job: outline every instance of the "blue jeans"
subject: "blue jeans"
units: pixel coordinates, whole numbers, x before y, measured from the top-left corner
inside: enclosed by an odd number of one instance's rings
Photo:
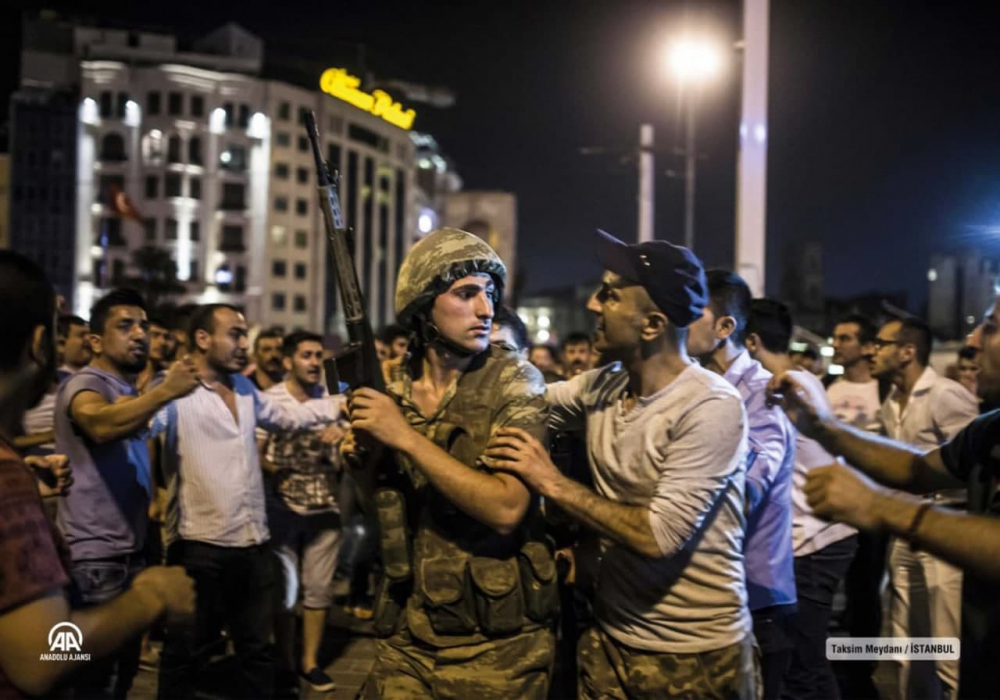
[[[145,566],[140,554],[104,559],[74,561],[71,573],[72,582],[71,601],[74,608],[84,608],[103,604],[127,591],[135,577]],[[125,699],[138,672],[141,650],[141,635],[127,642],[116,654],[103,660],[88,664],[88,668],[79,674],[73,682],[76,698],[106,698]]]
[[[831,618],[833,597],[853,558],[857,547],[857,536],[853,535],[808,555],[795,558],[794,563],[798,600],[798,617],[791,631],[794,647],[790,665],[784,677],[782,698],[798,700],[837,700],[840,696],[837,682],[826,654],[827,629]]]

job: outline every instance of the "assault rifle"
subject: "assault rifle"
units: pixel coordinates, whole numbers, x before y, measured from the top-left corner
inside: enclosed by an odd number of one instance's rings
[[[385,391],[385,383],[374,341],[374,336],[349,245],[350,233],[344,221],[338,191],[339,173],[326,162],[321,151],[319,134],[314,113],[310,111],[305,116],[305,125],[316,165],[319,200],[334,262],[341,306],[345,319],[349,342],[336,357],[324,363],[328,387],[331,393],[340,393],[339,384],[342,379],[350,389],[370,387],[380,391]]]

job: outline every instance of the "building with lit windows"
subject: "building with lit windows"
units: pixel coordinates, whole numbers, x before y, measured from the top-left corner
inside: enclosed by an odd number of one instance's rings
[[[174,302],[227,302],[243,308],[251,324],[338,332],[343,327],[316,188],[315,167],[300,116],[309,109],[316,113],[326,156],[342,176],[340,191],[345,218],[355,232],[355,255],[360,279],[375,326],[391,322],[396,270],[417,233],[416,149],[408,128],[414,116],[382,91],[362,92],[353,76],[339,69],[308,86],[270,79],[264,66],[264,47],[259,38],[230,23],[181,50],[172,35],[83,26],[44,16],[25,20],[21,87],[11,104],[40,104],[57,96],[69,105],[71,130],[59,182],[72,189],[71,205],[62,220],[23,225],[39,199],[19,190],[18,163],[41,162],[43,137],[32,132],[30,119],[12,119],[12,246],[38,258],[57,257],[60,286],[72,290],[74,311],[85,315],[103,288],[148,274],[136,252],[148,246],[170,252],[183,292],[173,297]]]

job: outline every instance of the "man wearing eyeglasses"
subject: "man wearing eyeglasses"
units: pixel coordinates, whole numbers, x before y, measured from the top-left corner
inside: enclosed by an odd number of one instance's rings
[[[932,342],[931,331],[922,320],[908,318],[886,322],[873,339],[874,350],[872,374],[891,383],[892,387],[880,410],[880,420],[888,437],[928,451],[941,446],[977,417],[979,412],[976,401],[961,385],[938,374],[928,365]],[[906,540],[895,537],[889,547],[890,596],[882,633],[892,637],[959,637],[961,633],[961,605],[962,571],[927,552],[916,549]],[[959,683],[959,661],[900,661],[887,662],[893,697],[954,697]],[[925,496],[928,501],[947,508],[964,510],[967,504],[966,489],[937,490]]]

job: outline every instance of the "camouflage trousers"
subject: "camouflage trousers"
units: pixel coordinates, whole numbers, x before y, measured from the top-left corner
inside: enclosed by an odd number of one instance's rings
[[[622,645],[598,627],[593,627],[582,636],[578,646],[579,696],[580,700],[640,700],[665,698],[691,700],[755,700],[761,697],[762,686],[758,653],[752,634],[739,643],[717,650],[703,653],[677,654],[641,651]]]
[[[548,629],[540,629],[513,636],[470,645],[448,648],[434,648],[413,641],[406,631],[389,638],[378,640],[374,666],[358,696],[367,700],[407,700],[425,698],[440,700],[545,700],[550,682],[555,651],[555,635]]]

